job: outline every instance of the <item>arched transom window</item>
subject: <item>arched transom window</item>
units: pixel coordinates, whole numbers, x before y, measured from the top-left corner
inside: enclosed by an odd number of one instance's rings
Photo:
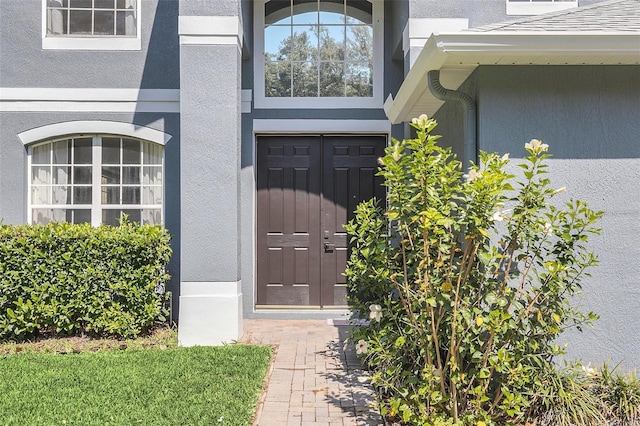
[[[264,54],[261,59],[264,73],[260,78],[264,80],[264,97],[268,103],[276,99],[298,99],[302,98],[331,99],[373,99],[376,94],[376,83],[380,83],[381,74],[376,62],[381,59],[381,46],[379,42],[381,23],[380,16],[382,7],[379,2],[367,0],[271,0],[264,3],[263,13],[260,17],[263,21],[263,40]]]
[[[35,224],[53,221],[65,221],[75,223],[90,223],[96,226],[102,224],[116,225],[123,213],[128,215],[129,220],[145,224],[161,224],[163,220],[163,146],[147,141],[110,135],[83,135],[47,141],[30,147],[30,186],[29,201],[30,221]]]

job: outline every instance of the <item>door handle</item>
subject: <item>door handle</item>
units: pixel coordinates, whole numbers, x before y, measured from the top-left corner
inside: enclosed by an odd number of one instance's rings
[[[324,242],[324,248],[325,252],[329,251],[333,251],[335,248],[335,244],[327,243],[329,242]]]

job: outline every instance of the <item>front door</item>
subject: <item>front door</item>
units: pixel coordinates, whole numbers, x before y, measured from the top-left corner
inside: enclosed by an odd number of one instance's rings
[[[257,307],[333,307],[346,305],[346,280],[343,275],[348,257],[348,237],[342,225],[351,220],[357,203],[375,197],[383,201],[385,193],[381,178],[376,176],[378,160],[384,153],[386,138],[382,136],[346,136],[319,135],[315,136],[260,136],[257,141]]]

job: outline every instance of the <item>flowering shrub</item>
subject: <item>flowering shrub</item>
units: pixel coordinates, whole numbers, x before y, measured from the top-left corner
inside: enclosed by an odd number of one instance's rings
[[[519,179],[508,171],[509,156],[480,152],[480,162],[463,175],[461,163],[447,150],[436,143],[438,137],[430,133],[437,123],[423,115],[412,122],[417,138],[392,142],[380,162],[387,191],[387,206],[373,200],[358,205],[354,221],[347,225],[353,250],[346,270],[353,309],[370,324],[354,328],[353,335],[357,350],[374,371],[371,378],[383,396],[382,413],[414,425],[459,424],[479,426],[493,424],[524,424],[536,415],[548,372],[554,370],[553,358],[565,350],[553,343],[564,328],[588,326],[596,314],[582,312],[569,302],[581,289],[581,282],[598,260],[587,248],[588,238],[600,230],[594,225],[603,213],[590,210],[585,202],[570,200],[561,208],[550,200],[566,190],[551,188],[547,173],[548,146],[537,139],[525,144],[526,156],[518,166],[521,170]]]

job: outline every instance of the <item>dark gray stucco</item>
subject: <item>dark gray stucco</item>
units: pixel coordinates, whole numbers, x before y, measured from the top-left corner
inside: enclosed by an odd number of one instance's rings
[[[640,367],[640,281],[640,264],[636,261],[640,256],[637,238],[640,232],[640,116],[640,66],[484,66],[478,68],[463,87],[475,94],[478,104],[478,149],[502,154],[508,151],[516,161],[525,154],[524,143],[533,138],[541,139],[550,146],[550,179],[555,187],[567,186],[567,193],[558,196],[558,202],[563,203],[573,198],[587,201],[592,209],[606,211],[601,223],[603,233],[592,241],[591,247],[599,257],[601,263],[591,271],[593,275],[584,281],[584,295],[575,300],[587,310],[592,310],[601,315],[594,328],[581,333],[574,331],[561,335],[560,343],[569,343],[569,358],[581,358],[586,362],[601,363],[609,359],[614,363],[623,360],[625,368]],[[455,144],[460,142],[449,124],[460,120],[454,106],[446,105],[436,114],[444,125],[438,128],[437,134],[444,130],[445,141]]]
[[[181,49],[181,134],[183,142],[181,155],[182,169],[181,181],[182,211],[182,280],[191,282],[240,281],[239,207],[239,137],[240,133],[239,70],[240,59],[237,45],[183,45]]]
[[[180,16],[240,16],[240,0],[180,0]],[[178,3],[176,0],[168,0],[170,1]]]
[[[178,1],[143,0],[140,16],[141,24],[142,49],[138,51],[122,51],[42,50],[42,0],[2,0],[0,8],[0,87],[32,87],[137,88],[179,89],[179,53],[177,27]]]
[[[409,0],[410,6],[411,18],[468,18],[470,27],[482,25],[489,23],[497,22],[510,18],[506,14],[506,2],[503,0],[475,0],[471,2],[467,0],[449,0],[444,2],[435,0]]]

